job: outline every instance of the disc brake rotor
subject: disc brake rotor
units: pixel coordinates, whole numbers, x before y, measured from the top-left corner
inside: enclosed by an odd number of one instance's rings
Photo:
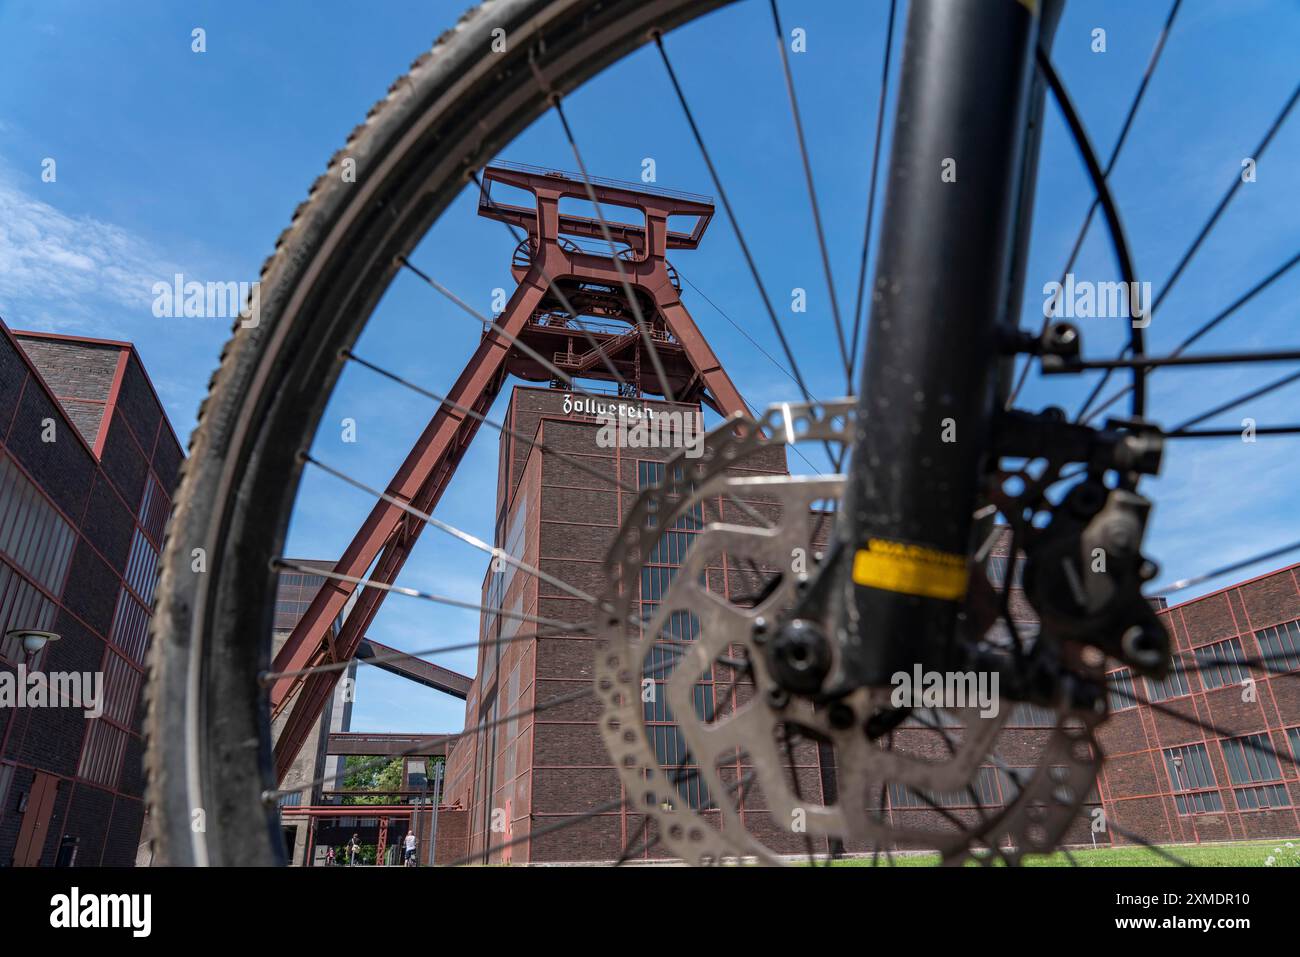
[[[773,405],[759,422],[736,415],[709,433],[698,459],[681,452],[665,462],[663,482],[640,493],[607,558],[607,586],[593,630],[597,637],[594,676],[603,711],[599,724],[631,807],[654,825],[651,831],[671,856],[700,865],[745,861],[776,864],[793,849],[789,835],[781,852],[769,826],[747,827],[758,815],[797,840],[813,835],[840,839],[855,848],[903,846],[937,849],[949,864],[970,856],[1016,863],[1025,852],[1048,852],[1056,847],[1092,789],[1101,754],[1091,731],[1098,717],[1057,713],[1055,728],[1040,730],[1033,766],[1009,767],[997,750],[1010,701],[984,717],[978,708],[917,709],[895,734],[873,740],[865,730],[870,718],[890,709],[890,689],[861,689],[829,705],[789,696],[776,686],[755,632],[793,603],[808,575],[792,571],[792,556],[817,557],[819,523],[832,518],[813,506],[841,499],[845,476],[750,475],[737,469],[766,449],[799,442],[848,443],[853,425],[852,401]],[[748,523],[709,522],[693,534],[689,549],[647,619],[640,618],[642,570],[674,525],[720,498],[736,503]],[[836,799],[811,800],[791,769],[795,742],[829,743],[835,757]],[[744,566],[773,570],[768,586],[745,604],[709,588],[709,570]],[[976,794],[977,775],[991,767],[1012,787],[1000,805],[949,813],[940,803],[941,795]],[[911,824],[884,811],[884,796],[910,792],[941,817],[943,826]],[[719,666],[739,675],[733,701],[712,702],[712,688],[696,693]],[[938,747],[907,748],[895,742],[920,733]]]

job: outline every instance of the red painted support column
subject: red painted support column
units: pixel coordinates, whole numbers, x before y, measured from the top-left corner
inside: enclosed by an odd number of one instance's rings
[[[599,202],[613,214],[619,207],[639,209],[643,222],[621,222],[608,213],[604,221],[560,212],[561,198],[588,199],[587,185],[579,179],[550,171],[502,165],[486,168],[478,212],[525,230],[529,235],[527,265],[518,259],[512,271],[520,284],[495,325],[506,332],[488,331],[448,394],[449,403],[486,413],[508,373],[544,382],[552,373],[513,344],[532,335],[539,346],[553,343],[554,334],[583,334],[553,318],[571,298],[593,303],[592,310],[632,325],[635,312],[623,282],[637,290],[642,317],[671,358],[664,375],[723,415],[745,411],[745,404],[684,307],[665,258],[667,248],[695,249],[714,211],[706,197],[602,180],[594,188]],[[388,592],[364,586],[336,636],[332,628],[359,586],[328,579],[276,656],[273,667],[278,672],[298,671],[353,657]],[[385,491],[389,496],[426,514],[432,513],[481,423],[445,402],[433,417]],[[333,569],[338,574],[392,585],[425,524],[398,504],[379,500]],[[275,747],[276,772],[281,780],[315,725],[338,679],[337,671],[278,679],[271,691],[272,714],[277,717],[291,707]],[[600,349],[611,362],[617,353],[635,350],[631,366],[644,370],[653,363],[641,359],[641,336],[605,334]],[[599,247],[606,228],[629,252],[616,262],[608,253],[583,250],[561,235],[590,239]],[[503,182],[533,193],[533,206],[494,202],[488,193],[492,182]],[[580,372],[586,378],[613,379],[602,359]],[[695,217],[690,231],[670,229],[671,216]],[[666,383],[654,382],[659,394],[666,394]]]

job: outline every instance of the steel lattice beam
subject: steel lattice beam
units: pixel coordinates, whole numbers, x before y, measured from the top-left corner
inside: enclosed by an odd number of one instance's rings
[[[632,323],[635,312],[622,283],[629,283],[654,337],[667,382],[645,381],[646,390],[686,401],[702,401],[722,415],[745,411],[744,402],[685,308],[665,251],[696,247],[715,209],[706,197],[600,180],[592,185],[601,208],[630,207],[644,214],[644,222],[605,222],[624,250],[618,261],[596,248],[605,230],[597,219],[560,212],[561,198],[589,199],[586,185],[576,177],[528,167],[504,165],[485,168],[478,212],[528,231],[511,269],[519,284],[494,326],[487,331],[452,388],[385,490],[389,496],[428,515],[434,510],[480,424],[454,406],[487,412],[509,373],[532,381],[550,381],[554,374],[512,343],[522,341],[544,356],[564,339],[568,356],[575,340],[585,354],[591,344],[563,309],[565,299],[579,312]],[[274,659],[275,672],[293,672],[354,657],[387,592],[379,588],[364,588],[336,634],[335,624],[358,585],[328,579]],[[392,585],[425,524],[396,503],[378,501],[333,569],[338,574]],[[291,708],[275,747],[276,770],[281,780],[313,729],[338,680],[338,671],[280,678],[270,690],[274,716]],[[623,330],[597,339],[621,375],[651,368],[643,358],[644,342]],[[532,193],[536,205],[523,206],[492,200],[491,186],[498,182]],[[580,372],[584,378],[612,380],[606,361],[598,359]],[[671,229],[669,217],[694,217],[690,231]]]

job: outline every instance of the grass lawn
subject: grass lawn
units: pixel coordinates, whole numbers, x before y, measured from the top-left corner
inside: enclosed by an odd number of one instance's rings
[[[1242,842],[1190,845],[1164,845],[1167,852],[1194,866],[1262,867],[1269,856],[1276,858],[1275,866],[1300,864],[1300,840],[1292,839],[1293,847],[1288,848],[1285,840],[1261,842]],[[1178,866],[1145,847],[1127,845],[1122,847],[1070,850],[1079,867]],[[1072,865],[1065,854],[1059,852],[1048,856],[1034,855],[1024,859],[1025,866],[1055,867]],[[895,866],[934,866],[940,861],[937,854],[895,855]],[[834,862],[834,866],[871,866],[870,856]],[[878,866],[887,867],[888,863],[882,854]],[[1274,848],[1280,848],[1282,853],[1276,853]]]

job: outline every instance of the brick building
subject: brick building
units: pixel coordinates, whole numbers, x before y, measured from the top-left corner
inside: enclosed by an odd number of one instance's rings
[[[538,626],[489,612],[482,620],[480,666],[467,700],[466,729],[448,760],[447,801],[465,808],[465,853],[492,862],[527,863],[614,859],[642,827],[641,815],[626,808],[601,814],[575,826],[529,838],[528,834],[619,797],[623,789],[598,729],[599,703],[586,698],[496,724],[497,720],[591,684],[592,639],[578,634],[528,638]],[[513,392],[500,445],[496,530],[496,543],[513,556],[592,595],[602,592],[606,552],[635,496],[629,491],[658,482],[672,449],[599,448],[596,441],[597,421],[593,415],[568,409],[575,397],[546,388],[516,387]],[[591,615],[588,603],[507,564],[486,570],[483,605],[511,613],[586,625]],[[734,502],[711,497],[669,533],[679,541],[661,549],[640,583],[640,613],[646,617],[667,586],[691,538],[707,521],[753,523]],[[724,564],[707,569],[712,591],[731,597],[753,595],[762,583],[751,573]],[[669,768],[685,750],[675,726],[661,714],[652,720],[656,746]],[[783,448],[760,451],[733,474],[782,474],[787,470]],[[819,787],[824,773],[818,749],[806,741],[794,750],[801,779]],[[719,667],[698,686],[702,706],[724,713],[736,699],[723,700],[724,678]],[[511,433],[528,436],[609,476],[604,482],[570,462],[516,439]],[[761,801],[755,795],[745,803],[746,825],[769,834]],[[681,789],[682,799],[699,808],[709,803],[697,780]],[[699,406],[637,400],[656,413]],[[782,833],[774,836],[794,853],[803,844]],[[492,829],[493,811],[504,818],[504,828]],[[641,856],[658,857],[662,852],[652,848]]]
[[[329,734],[350,731],[357,662],[353,660],[339,682],[307,739],[280,784],[280,788],[292,792],[281,797],[280,807],[322,804],[326,788],[341,787],[344,759],[340,756],[326,754]],[[314,568],[329,572],[333,566],[333,562],[293,559],[291,563],[296,567],[278,574],[274,617],[272,655],[278,652],[326,580],[325,576],[305,570]],[[282,825],[289,862],[294,865],[305,865],[310,842],[309,824],[305,819],[285,818]],[[277,739],[287,717],[287,711],[272,721],[272,736]],[[355,594],[340,616],[340,621],[347,615],[355,601]]]
[[[1162,843],[1300,834],[1296,769],[1281,755],[1300,758],[1300,694],[1293,677],[1274,677],[1242,665],[1223,665],[1202,674],[1180,672],[1163,683],[1126,679],[1122,668],[1111,701],[1114,716],[1097,736],[1108,762],[1065,840],[1074,846],[1127,841],[1115,831],[1090,828],[1096,808],[1125,830]],[[447,800],[465,810],[448,815],[465,843],[448,841],[447,853],[487,862],[612,861],[639,834],[640,815],[625,807],[532,839],[527,835],[619,797],[622,789],[595,724],[600,712],[593,697],[496,723],[591,682],[591,639],[575,635],[528,638],[537,626],[489,612],[482,621],[480,663],[467,700],[465,732],[449,757]],[[634,495],[504,433],[500,446],[495,542],[510,554],[589,593],[599,594],[604,580],[602,562]],[[1291,568],[1192,601],[1160,610],[1183,657],[1213,654],[1243,662],[1261,655],[1291,655],[1273,667],[1281,672],[1300,668],[1300,597]],[[888,788],[880,811],[891,824],[943,828],[945,815],[973,821],[981,809],[1002,806],[1017,793],[1011,772],[1035,767],[1054,717],[1042,708],[1018,704],[998,741],[999,766],[981,768],[971,794],[928,795],[930,802],[897,786]],[[567,410],[573,399],[556,390],[519,387],[513,394],[505,419],[509,431],[531,437],[637,489],[660,478],[665,451],[597,448],[593,417]],[[585,602],[506,565],[485,574],[484,606],[578,624],[589,620]],[[802,794],[813,804],[834,798],[834,762],[826,749],[804,740],[794,750]],[[745,824],[778,851],[799,853],[805,845],[767,821],[760,794],[744,799]],[[941,755],[936,734],[912,721],[896,731],[897,748]],[[695,521],[675,530],[685,540],[706,521],[749,522],[731,503],[710,500]],[[640,585],[643,618],[668,582],[674,562],[648,568]],[[710,590],[731,596],[754,588],[734,567],[709,569]],[[1032,640],[1038,625],[1015,577],[1010,609],[1022,635]],[[1217,736],[1156,712],[1148,699],[1199,716],[1228,734]],[[661,760],[685,749],[670,722],[651,722]],[[994,549],[987,568],[994,585],[1002,586],[1009,559],[1005,537]],[[721,681],[716,673],[700,687],[719,714],[729,703],[713,697]],[[776,449],[761,471],[775,475],[785,471],[784,456]],[[1256,700],[1242,703],[1242,678],[1255,675]],[[696,785],[681,792],[696,808],[709,803]]]
[[[1288,837],[1300,834],[1300,784],[1296,764],[1300,759],[1300,596],[1297,580],[1300,565],[1293,565],[1160,611],[1175,641],[1176,669],[1162,682],[1135,679],[1121,668],[1118,685],[1131,694],[1111,693],[1112,715],[1098,738],[1108,758],[1098,782],[1108,817],[1125,829],[1154,842],[1196,842]],[[1184,718],[1154,709],[1149,701]],[[1217,730],[1203,730],[1196,720]]]
[[[103,675],[103,714],[89,719],[81,707],[0,707],[0,865],[100,864],[124,866],[134,863],[144,814],[140,699],[158,553],[183,452],[132,344],[10,330],[0,322],[0,635],[17,628],[56,632],[60,636],[32,658],[13,640],[0,642],[0,669],[17,676],[20,668],[54,672],[99,673]]]
[[[464,699],[471,679],[433,662],[405,655],[366,637],[279,785],[289,792],[280,798],[281,825],[288,863],[293,866],[324,866],[331,846],[343,861],[343,847],[354,832],[364,845],[379,845],[379,831],[384,831],[383,845],[394,855],[406,830],[411,827],[418,837],[421,861],[432,861],[429,843],[436,836],[445,862],[458,856],[464,835],[463,814],[449,808],[447,825],[429,811],[442,792],[446,752],[456,739],[454,735],[351,732],[358,662],[369,659],[371,666],[433,690]],[[307,559],[285,559],[290,568],[278,574],[273,629],[273,653],[283,645],[327,579],[333,562]],[[402,784],[388,799],[411,802],[381,806],[355,803],[360,796],[347,788],[346,763],[350,757],[368,764],[398,758],[402,763]],[[272,737],[277,741],[290,713],[286,710],[272,721]],[[333,627],[335,634],[355,605],[355,594],[345,605]]]

